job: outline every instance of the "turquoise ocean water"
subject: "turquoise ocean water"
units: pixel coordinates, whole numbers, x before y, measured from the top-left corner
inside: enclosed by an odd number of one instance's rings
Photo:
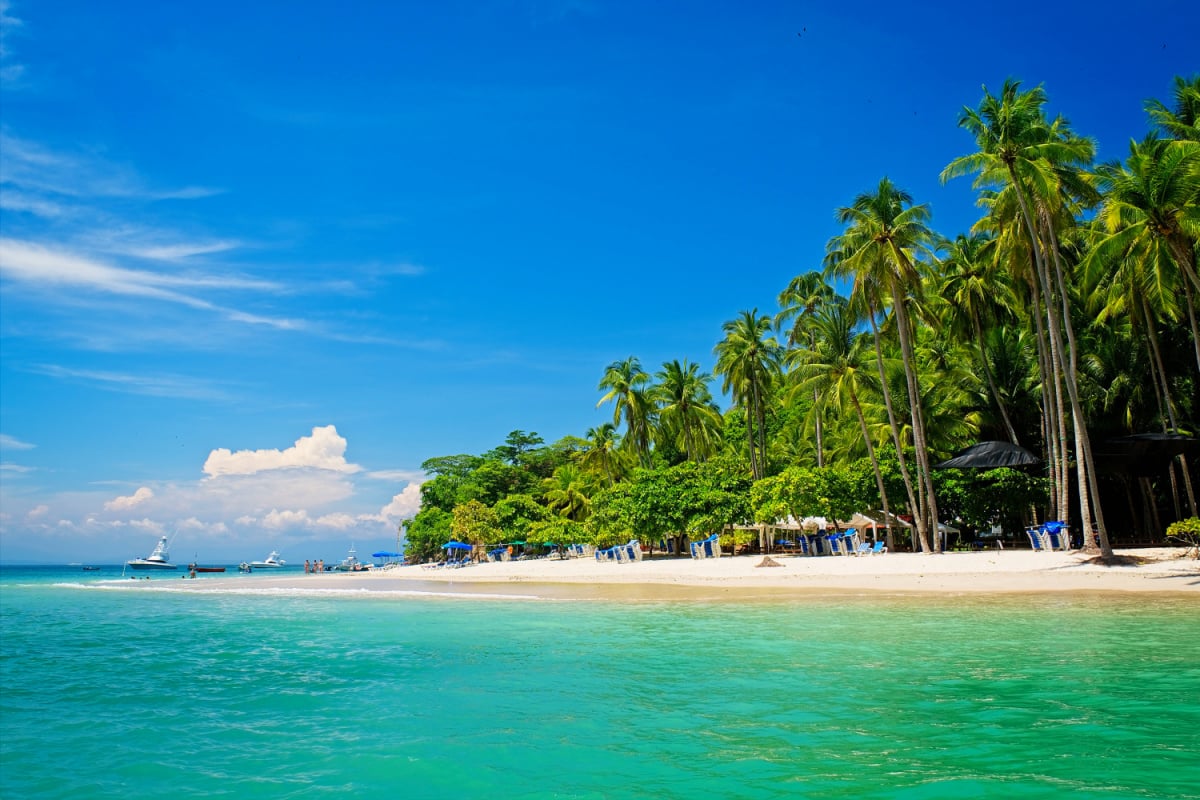
[[[0,798],[198,797],[613,798],[960,798],[1200,798],[1200,602],[1190,597],[828,597],[752,603],[543,600],[411,594],[330,597],[253,591],[253,575],[226,594],[158,591],[165,584],[115,580],[119,571],[0,568]]]

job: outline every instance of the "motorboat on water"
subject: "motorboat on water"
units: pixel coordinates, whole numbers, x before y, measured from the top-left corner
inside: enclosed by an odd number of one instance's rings
[[[359,571],[371,569],[371,564],[364,564],[357,559],[355,547],[352,545],[346,558],[341,561],[334,569],[338,571]]]
[[[254,561],[249,563],[250,569],[266,569],[281,568],[286,565],[286,561],[280,559],[278,551],[272,551],[267,558],[261,561]]]
[[[190,571],[198,573],[223,573],[226,571],[226,567],[222,566],[203,566],[193,563],[188,566]]]
[[[145,558],[132,559],[125,563],[130,569],[142,570],[154,569],[165,570],[176,570],[177,566],[169,562],[168,537],[164,535],[160,539],[158,543],[150,555]]]

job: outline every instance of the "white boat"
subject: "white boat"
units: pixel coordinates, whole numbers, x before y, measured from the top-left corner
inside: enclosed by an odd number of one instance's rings
[[[261,561],[256,561],[250,562],[249,567],[252,569],[263,569],[282,568],[287,562],[281,559],[280,560],[278,551],[272,551],[267,558]]]
[[[356,551],[353,545],[352,545],[346,558],[341,561],[334,569],[338,571],[360,571],[369,569],[371,565],[361,563],[356,557]]]
[[[160,539],[158,543],[150,555],[143,559],[133,559],[126,562],[127,567],[134,569],[167,569],[172,570],[177,569],[176,565],[169,563],[168,537],[164,535]]]

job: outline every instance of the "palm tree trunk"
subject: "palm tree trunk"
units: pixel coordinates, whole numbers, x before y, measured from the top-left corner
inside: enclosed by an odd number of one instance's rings
[[[921,400],[915,370],[915,357],[910,336],[911,331],[903,294],[898,279],[892,277],[893,308],[895,312],[910,405],[910,413],[913,425],[914,444],[920,492],[925,501],[917,517],[918,525],[918,535],[921,541],[923,551],[930,552],[926,522],[932,518],[934,536],[936,541],[935,552],[940,552],[940,540],[937,535],[937,518],[936,505],[929,468],[929,461],[921,408]]]
[[[1092,549],[1090,533],[1091,523],[1094,518],[1100,540],[1099,545],[1102,557],[1111,558],[1113,554],[1107,533],[1087,426],[1078,390],[1077,373],[1078,347],[1071,318],[1069,300],[1065,287],[1064,271],[1059,254],[1056,235],[1052,226],[1047,225],[1049,242],[1054,256],[1055,278],[1063,308],[1063,325],[1068,341],[1065,382],[1072,407],[1072,416],[1076,426],[1074,431],[1077,451],[1077,464],[1080,486],[1081,521],[1085,534],[1085,547]],[[1060,336],[1060,330],[1056,327],[1051,329],[1054,336]]]
[[[1140,305],[1155,367],[1154,373],[1161,387],[1161,400],[1165,411],[1164,430],[1169,423],[1169,430],[1163,432],[1178,433],[1178,428],[1170,388],[1152,315],[1144,295],[1142,295]],[[1180,453],[1177,457],[1182,466],[1183,481],[1192,515],[1198,516],[1196,497],[1185,455]],[[1175,480],[1172,472],[1172,483],[1175,488]],[[1173,493],[1178,494],[1177,490]]]
[[[850,390],[851,399],[856,411],[869,458],[872,464],[887,527],[886,526],[887,545],[890,552],[894,544],[892,535],[891,518],[888,499],[881,470],[861,406],[856,394],[851,385]]]
[[[880,334],[875,314],[875,309],[873,303],[868,307],[868,317],[872,329],[877,366],[881,383],[881,389],[885,402],[893,443],[896,450],[898,463],[907,494],[908,506],[915,516],[919,509],[914,493],[913,484],[901,440],[898,423],[892,401],[883,359]]]

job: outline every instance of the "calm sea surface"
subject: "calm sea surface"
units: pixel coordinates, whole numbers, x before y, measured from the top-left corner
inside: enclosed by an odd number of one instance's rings
[[[155,590],[170,582],[117,580],[120,569],[0,568],[0,798],[194,797],[615,798],[961,798],[1200,798],[1200,601],[1180,597],[837,598],[749,604],[609,602],[400,595],[384,598],[243,592],[219,594]],[[253,590],[254,575],[236,585]]]

